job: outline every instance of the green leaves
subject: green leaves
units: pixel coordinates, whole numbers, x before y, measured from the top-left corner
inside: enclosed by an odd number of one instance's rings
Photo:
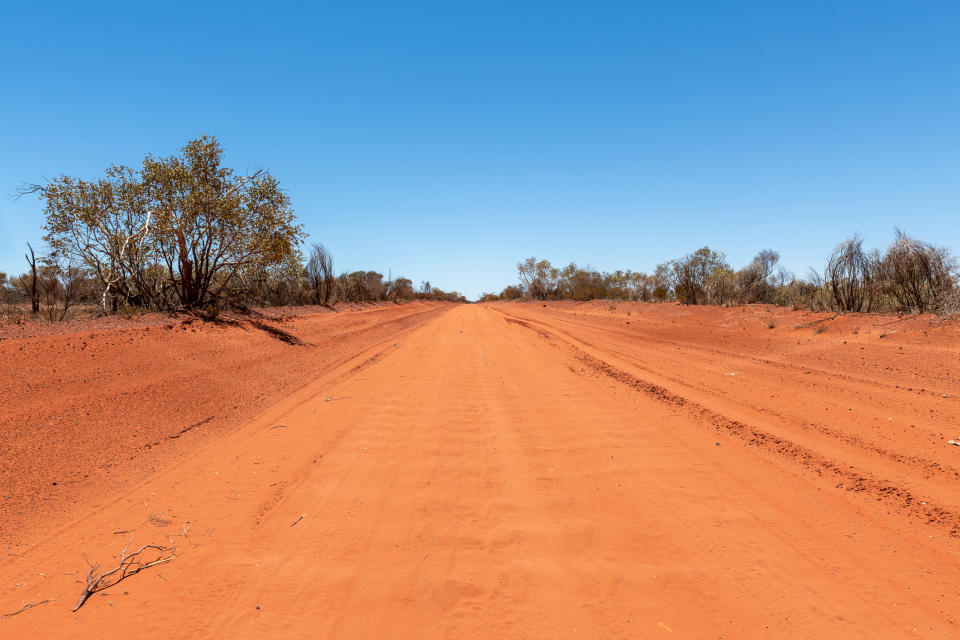
[[[297,223],[289,199],[274,176],[261,170],[243,176],[222,165],[223,149],[214,137],[204,135],[184,145],[180,154],[167,157],[146,156],[139,171],[113,164],[99,180],[88,182],[63,175],[34,189],[45,202],[45,238],[55,253],[85,265],[96,273],[103,289],[105,307],[107,298],[127,304],[132,300],[157,308],[206,306],[229,294],[243,293],[239,274],[265,270],[292,258],[298,258],[304,230]]]

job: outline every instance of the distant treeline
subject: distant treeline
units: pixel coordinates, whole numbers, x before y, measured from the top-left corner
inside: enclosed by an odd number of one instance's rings
[[[28,244],[26,272],[10,277],[0,272],[0,310],[7,319],[43,318],[62,321],[78,305],[94,305],[100,315],[141,309],[158,311],[270,305],[329,304],[340,302],[405,301],[419,299],[464,302],[462,294],[435,289],[426,281],[416,289],[410,279],[369,271],[335,274],[332,255],[321,245],[314,244],[305,260],[301,248],[304,238],[303,226],[298,225],[287,195],[269,172],[257,171],[242,176],[221,165],[223,150],[215,138],[203,136],[184,145],[179,155],[162,158],[147,155],[138,170],[115,165],[94,182],[63,175],[41,184],[24,184],[20,193],[37,195],[44,204],[45,255],[38,256]]]
[[[659,264],[651,274],[631,271],[600,272],[582,268],[573,263],[561,268],[553,267],[549,261],[530,258],[517,265],[519,282],[504,289],[500,294],[484,294],[482,301],[526,299],[549,300],[617,299],[654,302],[675,301],[686,304],[724,305],[766,303],[807,309],[852,312],[938,313],[948,315],[960,314],[960,295],[957,260],[948,249],[916,239],[897,229],[895,237],[885,251],[864,249],[862,240],[857,234],[839,244],[828,258],[823,271],[810,270],[806,278],[798,278],[779,265],[780,255],[774,250],[763,250],[747,265],[738,270],[731,267],[723,253],[706,247],[682,257]]]

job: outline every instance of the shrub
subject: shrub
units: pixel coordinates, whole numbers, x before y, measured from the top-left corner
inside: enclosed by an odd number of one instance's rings
[[[877,263],[877,273],[884,293],[890,297],[896,310],[904,313],[932,311],[938,308],[942,299],[953,291],[957,266],[954,258],[947,249],[910,237],[898,228],[894,241],[890,244],[884,257]]]
[[[729,266],[726,262],[724,253],[712,250],[708,247],[704,247],[683,257],[669,262],[669,267],[671,283],[678,300],[686,304],[702,304],[706,302],[708,297],[704,287],[706,279],[716,269],[729,270]]]
[[[946,293],[941,297],[935,310],[938,315],[950,317],[955,316],[960,316],[960,288],[955,288]]]
[[[873,279],[875,259],[863,250],[862,239],[856,234],[837,246],[829,258],[824,274],[823,281],[837,310],[844,312],[870,311],[874,300],[875,286]]]

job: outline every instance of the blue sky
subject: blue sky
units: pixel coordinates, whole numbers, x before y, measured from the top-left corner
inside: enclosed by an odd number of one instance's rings
[[[801,275],[851,232],[860,231],[872,247],[889,243],[895,227],[960,250],[960,2],[684,2],[448,2],[227,3],[6,3],[0,25],[0,271],[21,272],[24,245],[41,237],[41,204],[35,199],[10,200],[18,184],[64,173],[94,179],[112,162],[136,165],[147,152],[166,156],[200,133],[215,134],[227,150],[227,163],[239,169],[268,168],[282,181],[309,235],[332,249],[338,270],[374,269],[474,295],[513,283],[516,262],[531,255],[607,269],[651,270],[657,263],[709,244],[740,265],[766,246],[781,251],[784,265]]]

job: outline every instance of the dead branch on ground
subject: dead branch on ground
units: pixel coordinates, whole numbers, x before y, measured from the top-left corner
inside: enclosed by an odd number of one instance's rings
[[[6,618],[15,616],[25,611],[30,609],[44,604],[49,603],[54,601],[54,599],[46,599],[46,600],[30,603],[26,603],[18,610],[13,612],[0,615],[0,618]]]
[[[132,541],[132,537],[120,554],[120,559],[117,567],[102,573],[100,565],[91,565],[87,578],[85,587],[72,611],[77,611],[87,600],[93,594],[115,585],[126,578],[148,568],[171,561],[176,558],[176,546],[168,547],[151,544],[144,545],[132,553],[127,554],[127,549]],[[157,551],[160,557],[146,563],[140,555],[149,550]]]

